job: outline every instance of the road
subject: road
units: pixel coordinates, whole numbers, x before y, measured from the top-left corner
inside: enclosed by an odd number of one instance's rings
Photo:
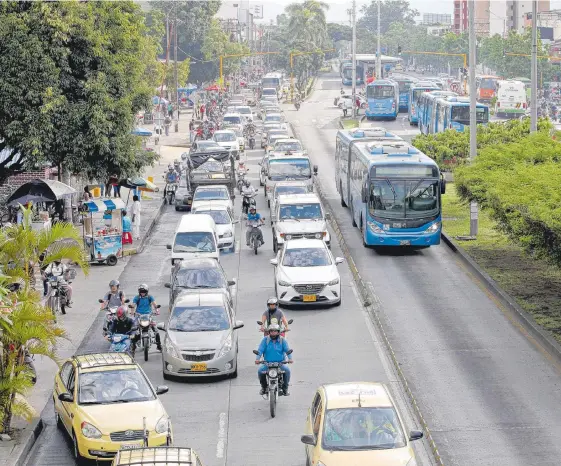
[[[300,439],[315,389],[323,383],[359,380],[380,381],[390,384],[405,417],[408,430],[418,427],[412,420],[395,376],[380,346],[378,337],[357,299],[347,264],[340,265],[343,304],[339,307],[329,309],[287,311],[287,317],[295,319],[289,337],[296,363],[292,366],[291,397],[280,399],[276,419],[270,419],[268,403],[258,395],[259,388],[252,350],[257,347],[261,337],[256,322],[262,315],[267,298],[273,295],[273,271],[269,261],[273,256],[271,230],[266,226],[264,233],[266,244],[256,257],[243,243],[234,254],[225,254],[221,261],[229,277],[237,277],[237,318],[245,321],[245,327],[239,331],[239,374],[238,379],[184,383],[164,381],[161,370],[161,356],[154,350],[147,363],[140,363],[154,385],[167,384],[171,390],[161,398],[172,418],[175,444],[194,447],[199,453],[205,466],[246,466],[267,464],[271,466],[301,466],[305,464],[304,449]],[[169,280],[170,257],[165,245],[171,241],[176,225],[182,215],[170,208],[163,215],[143,253],[132,258],[120,277],[123,288],[130,296],[140,283],[147,283],[163,311],[158,321],[163,321],[167,316],[168,291],[163,284]],[[65,466],[74,464],[68,439],[54,424],[51,402],[43,416],[47,426],[27,460],[27,466]],[[101,315],[78,351],[105,351],[108,345],[101,337]],[[262,159],[263,150],[248,151],[249,180],[258,187],[258,161]],[[420,465],[431,465],[425,442],[416,442]],[[269,217],[264,198],[260,194],[257,201],[259,210]],[[338,243],[334,240],[333,251],[335,256],[342,256]],[[237,212],[241,210],[239,195],[236,199]]]
[[[340,89],[340,81],[336,74],[326,76],[317,83],[315,92],[299,112],[287,110],[287,115],[319,169],[319,177],[361,275],[371,286],[381,303],[383,319],[394,350],[408,379],[446,465],[484,466],[489,465],[527,466],[532,465],[559,465],[561,454],[561,415],[560,369],[547,359],[542,350],[527,338],[515,324],[508,313],[497,305],[462,267],[448,248],[443,245],[420,251],[397,250],[380,253],[363,248],[358,229],[352,227],[348,209],[341,207],[334,183],[335,137],[340,110],[333,107],[333,100]],[[401,114],[396,122],[373,122],[409,140],[416,130]]]

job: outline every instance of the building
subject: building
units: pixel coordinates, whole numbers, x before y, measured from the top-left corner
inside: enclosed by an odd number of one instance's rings
[[[561,10],[553,10],[549,11],[542,11],[537,14],[537,26],[539,30],[540,38],[543,41],[547,44],[561,39]],[[524,23],[524,27],[531,27],[532,23],[532,13],[526,13]]]
[[[449,23],[448,25],[437,25],[427,26],[427,35],[438,36],[443,36],[449,32],[451,31],[452,27]]]
[[[421,24],[424,25],[452,25],[452,15],[448,14],[424,13],[423,18]]]

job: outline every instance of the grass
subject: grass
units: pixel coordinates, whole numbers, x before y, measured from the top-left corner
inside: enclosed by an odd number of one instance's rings
[[[514,298],[522,308],[533,316],[537,323],[550,332],[557,341],[561,343],[561,269],[543,260],[535,259],[499,231],[495,223],[485,211],[479,211],[479,228],[477,239],[472,241],[456,241],[496,282],[501,288]],[[452,238],[469,235],[470,218],[469,213],[469,205],[463,204],[458,197],[453,183],[448,183],[446,194],[442,196],[443,210],[443,231]]]
[[[358,128],[359,126],[359,120],[350,118],[351,119],[346,119],[342,118],[341,121],[344,128],[345,129],[349,129]]]

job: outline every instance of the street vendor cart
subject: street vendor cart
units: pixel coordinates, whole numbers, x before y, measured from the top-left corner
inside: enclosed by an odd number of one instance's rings
[[[89,262],[96,262],[100,263],[105,262],[109,265],[114,266],[123,255],[122,228],[122,212],[125,208],[124,202],[118,198],[113,199],[93,200],[84,203],[87,217],[83,219],[83,233],[85,249],[88,255]]]

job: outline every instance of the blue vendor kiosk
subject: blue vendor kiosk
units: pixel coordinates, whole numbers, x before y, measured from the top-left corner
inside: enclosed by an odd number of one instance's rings
[[[90,262],[96,262],[101,263],[105,262],[109,265],[114,266],[123,255],[122,228],[122,212],[126,207],[124,202],[119,198],[113,199],[93,200],[84,203],[87,215],[84,219],[84,227],[83,231],[84,243]]]

